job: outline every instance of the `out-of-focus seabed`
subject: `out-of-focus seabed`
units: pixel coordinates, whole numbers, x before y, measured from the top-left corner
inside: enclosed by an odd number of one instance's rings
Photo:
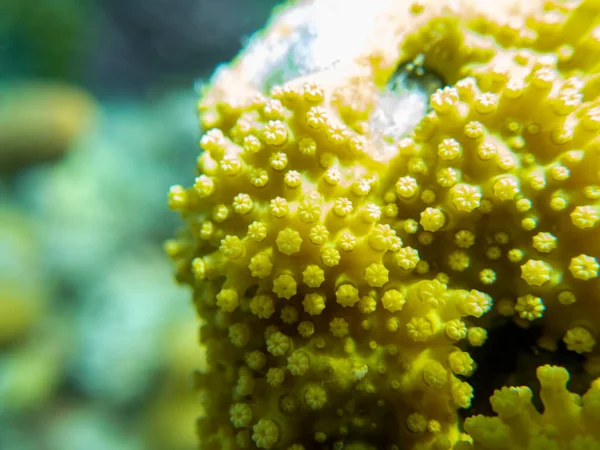
[[[170,185],[194,174],[187,162],[197,154],[198,129],[194,113],[197,97],[192,88],[194,79],[208,75],[219,61],[228,61],[240,50],[242,37],[263,25],[275,0],[171,1],[167,0],[1,0],[0,5],[0,450],[180,450],[197,448],[194,424],[200,403],[191,389],[190,376],[199,361],[194,314],[186,291],[175,286],[161,245],[179,223],[165,206],[165,193]]]
[[[191,112],[196,98],[193,92],[167,94],[150,105],[123,101],[99,105],[89,94],[74,87],[45,83],[2,86],[3,99],[0,115],[0,154],[2,183],[0,193],[0,439],[1,449],[94,449],[194,449],[194,419],[198,412],[198,400],[191,392],[189,378],[198,360],[194,317],[185,292],[171,282],[171,272],[160,244],[174,225],[164,205],[164,190],[187,172],[185,147],[193,149],[197,125]]]

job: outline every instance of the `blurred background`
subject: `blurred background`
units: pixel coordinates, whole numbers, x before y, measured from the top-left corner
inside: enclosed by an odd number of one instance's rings
[[[187,289],[176,285],[161,245],[178,227],[178,218],[165,207],[169,185],[193,179],[199,131],[195,114],[196,93],[218,64],[231,60],[251,33],[263,26],[277,0],[0,0],[0,450],[115,450],[144,449],[181,450],[194,448],[194,419],[201,405],[190,389],[190,375],[201,359],[196,345],[196,322]]]

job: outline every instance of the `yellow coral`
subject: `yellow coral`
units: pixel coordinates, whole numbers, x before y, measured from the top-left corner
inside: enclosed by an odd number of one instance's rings
[[[600,5],[591,0],[576,2],[392,2],[377,0],[367,8],[376,26],[358,16],[354,29],[364,45],[347,45],[355,54],[312,74],[257,87],[247,73],[257,68],[251,51],[218,72],[199,105],[200,119],[206,131],[200,142],[199,172],[189,188],[174,186],[169,193],[169,206],[184,217],[189,229],[166,247],[175,262],[179,280],[194,286],[194,302],[204,321],[200,339],[207,348],[209,369],[196,378],[208,414],[198,421],[201,448],[369,448],[370,444],[414,449],[519,448],[593,448],[600,437],[592,423],[600,423],[598,382],[580,399],[565,390],[565,370],[544,366],[538,372],[545,411],[541,414],[532,407],[529,388],[500,388],[490,401],[498,417],[468,418],[462,435],[457,410],[477,401],[477,389],[464,379],[487,361],[474,361],[469,346],[484,348],[496,320],[511,318],[521,327],[539,326],[543,348],[563,347],[587,356],[590,368],[598,352],[597,294],[600,290],[598,254],[599,144],[600,119],[598,70]],[[388,81],[405,61],[411,77],[426,70],[440,74],[449,85],[430,95],[430,110],[406,134],[386,125],[399,117],[387,117]],[[277,15],[265,36],[285,41],[296,25]],[[327,5],[334,0],[296,3]]]
[[[501,449],[593,449],[600,448],[600,437],[597,426],[600,415],[600,385],[597,380],[582,398],[567,391],[566,385],[569,378],[568,370],[560,367],[546,365],[538,368],[537,375],[541,385],[540,395],[544,406],[542,413],[538,412],[531,402],[532,392],[529,387],[505,387],[496,391],[489,401],[497,417],[487,417],[480,415],[468,418],[465,422],[465,429],[472,437],[475,449],[486,449],[490,448]]]

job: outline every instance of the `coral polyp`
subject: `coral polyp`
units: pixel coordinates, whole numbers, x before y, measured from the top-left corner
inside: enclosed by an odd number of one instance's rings
[[[337,61],[327,59],[327,49],[310,42],[295,43],[285,50],[287,57],[300,58],[301,68],[276,54],[278,40],[295,40],[304,19],[326,39],[336,25],[325,26],[320,15],[341,5],[338,0],[297,1],[273,17],[269,27],[229,66],[218,70],[198,105],[203,128],[197,178],[170,190],[169,205],[183,217],[188,227],[166,247],[177,266],[177,279],[193,287],[195,304],[203,322],[199,338],[207,353],[207,370],[194,377],[206,412],[197,424],[201,449],[436,449],[599,448],[597,380],[582,398],[565,389],[569,374],[567,369],[544,365],[537,370],[545,412],[536,412],[529,387],[498,387],[490,402],[497,417],[474,416],[463,421],[473,403],[484,404],[470,378],[486,368],[486,360],[472,356],[484,354],[489,333],[501,322],[512,320],[520,327],[539,329],[539,349],[584,354],[590,381],[599,374],[600,301],[599,270],[600,126],[598,62],[600,55],[600,2],[402,2],[383,0],[340,7],[337,20],[356,29]],[[419,103],[396,105],[389,81],[407,60],[412,68],[406,79],[428,71],[440,75],[448,85],[435,90],[421,113]],[[417,116],[412,125],[403,115]]]

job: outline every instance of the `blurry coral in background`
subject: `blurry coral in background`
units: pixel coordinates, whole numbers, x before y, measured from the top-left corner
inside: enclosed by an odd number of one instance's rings
[[[275,1],[154,0],[150,1],[4,0],[0,2],[0,448],[13,450],[194,449],[194,420],[200,404],[188,389],[194,362],[200,360],[195,340],[196,326],[185,289],[175,287],[161,244],[176,226],[176,219],[166,210],[164,194],[174,181],[193,175],[187,162],[198,153],[193,82],[199,76],[208,75],[219,62],[228,60],[241,49],[245,37],[262,26]]]
[[[31,81],[8,83],[0,89],[1,100],[0,105],[0,164],[2,173],[7,174],[30,164],[45,161],[51,161],[61,156],[86,129],[94,119],[96,108],[95,102],[86,91],[64,83]]]

